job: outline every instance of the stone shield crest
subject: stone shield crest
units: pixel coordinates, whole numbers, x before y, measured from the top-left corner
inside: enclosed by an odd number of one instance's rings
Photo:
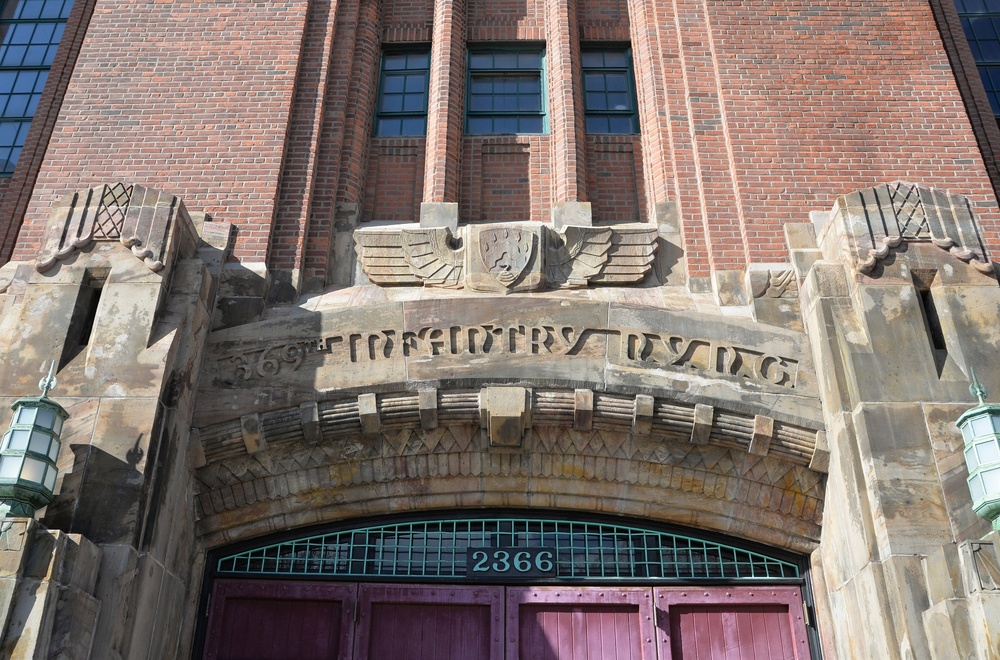
[[[488,272],[502,284],[508,287],[519,278],[531,262],[536,242],[534,233],[522,229],[502,227],[481,231],[479,245],[481,257]]]

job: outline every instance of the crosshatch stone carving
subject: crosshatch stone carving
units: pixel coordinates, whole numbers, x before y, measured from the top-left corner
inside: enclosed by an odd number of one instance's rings
[[[618,225],[611,227],[590,227],[570,226],[560,233],[548,226],[535,223],[505,223],[463,226],[454,235],[449,228],[430,228],[417,226],[365,228],[355,231],[356,249],[364,271],[372,283],[379,285],[416,285],[459,288],[464,287],[479,291],[503,292],[539,290],[546,287],[563,288],[584,287],[592,284],[623,285],[641,282],[652,267],[657,245],[657,228],[644,224]]]
[[[880,262],[904,242],[930,242],[983,273],[994,273],[994,267],[988,258],[969,200],[964,196],[914,184],[897,181],[853,192],[838,199],[831,214],[831,220],[842,226],[847,249],[857,271],[863,274],[871,274]]]
[[[58,262],[87,247],[95,241],[118,241],[128,248],[154,272],[158,272],[164,268],[169,237],[172,227],[179,224],[178,217],[182,215],[191,223],[182,201],[174,195],[136,185],[119,182],[95,187],[68,195],[56,204],[50,216],[45,247],[35,266],[39,272],[45,272]]]

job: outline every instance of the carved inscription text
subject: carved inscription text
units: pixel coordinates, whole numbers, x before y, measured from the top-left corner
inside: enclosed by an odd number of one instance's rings
[[[718,341],[629,328],[612,330],[561,325],[503,325],[486,324],[473,326],[427,327],[414,331],[385,330],[351,332],[320,338],[259,344],[218,359],[223,384],[233,386],[257,379],[268,379],[281,373],[297,371],[307,359],[322,360],[324,364],[354,364],[399,359],[424,360],[484,356],[570,356],[584,354],[599,341],[607,341],[607,359],[613,364],[629,367],[684,369],[735,376],[753,382],[791,389],[795,387],[798,360]]]

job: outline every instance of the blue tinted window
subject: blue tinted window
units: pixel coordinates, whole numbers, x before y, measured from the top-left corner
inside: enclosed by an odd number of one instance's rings
[[[541,50],[476,50],[469,53],[469,80],[466,103],[467,114],[466,133],[471,134],[498,134],[543,133],[545,129],[545,113],[542,82],[543,56]]]
[[[32,117],[35,112],[74,0],[0,0],[0,176],[11,176],[24,143]]]
[[[586,129],[588,133],[622,133],[626,134],[638,132],[638,121],[630,53],[626,48],[615,50],[584,50],[581,55],[584,84],[584,102]]]
[[[423,136],[426,131],[426,119],[429,70],[429,51],[424,50],[413,52],[392,52],[383,54],[375,132],[376,136]]]
[[[975,59],[994,115],[1000,119],[1000,0],[955,0],[964,31]]]

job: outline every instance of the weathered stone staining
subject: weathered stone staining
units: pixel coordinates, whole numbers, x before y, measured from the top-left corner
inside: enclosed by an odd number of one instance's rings
[[[651,268],[657,246],[657,230],[646,224],[629,224],[601,227],[568,225],[560,232],[539,223],[505,223],[463,226],[455,232],[448,228],[411,225],[359,229],[354,232],[361,268],[375,285],[421,285],[429,287],[468,288],[474,291],[506,293],[554,288],[578,288],[592,284],[623,285],[641,282]]]

